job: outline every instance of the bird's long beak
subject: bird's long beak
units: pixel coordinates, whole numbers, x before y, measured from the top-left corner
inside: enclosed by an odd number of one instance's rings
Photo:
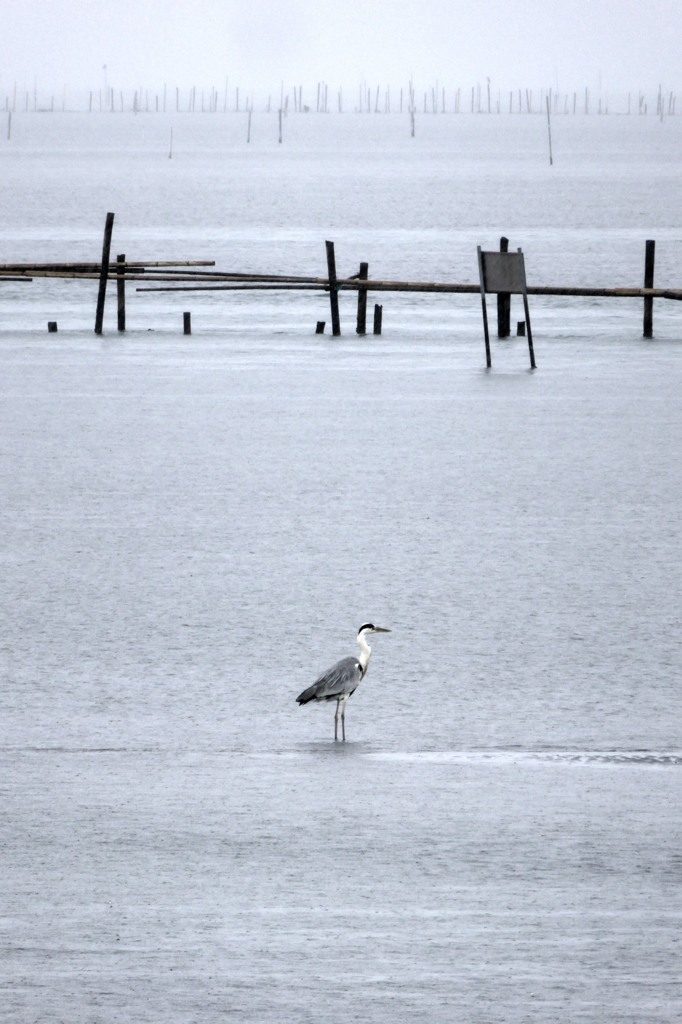
[[[389,633],[392,631],[389,629],[375,626],[373,629],[374,634],[375,633]]]

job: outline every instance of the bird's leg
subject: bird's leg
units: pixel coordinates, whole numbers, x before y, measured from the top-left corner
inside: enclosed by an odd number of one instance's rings
[[[346,739],[345,734],[345,712],[346,708],[347,698],[342,701],[341,715],[342,731],[342,739],[344,743]]]
[[[336,742],[338,739],[338,725],[339,713],[340,697],[337,701],[335,715],[334,719],[335,723],[335,735],[334,737]]]

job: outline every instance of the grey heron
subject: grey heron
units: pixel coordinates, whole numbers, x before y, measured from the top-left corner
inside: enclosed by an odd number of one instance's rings
[[[346,703],[366,674],[371,654],[371,648],[365,639],[369,634],[391,632],[391,630],[376,626],[370,623],[365,623],[360,628],[357,635],[357,641],[360,648],[359,657],[349,656],[342,659],[318,677],[316,681],[302,692],[296,699],[300,706],[312,701],[336,701],[335,722],[335,741],[338,741],[338,722],[340,713],[342,732],[342,739],[345,743],[345,715]]]

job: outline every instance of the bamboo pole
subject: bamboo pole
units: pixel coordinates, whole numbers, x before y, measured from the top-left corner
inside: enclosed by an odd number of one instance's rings
[[[103,328],[103,319],[107,280],[108,278],[111,239],[113,228],[114,216],[114,212],[108,212],[106,216],[102,253],[102,257],[96,313],[95,326],[95,333],[101,336]]]
[[[647,240],[645,244],[645,262],[644,287],[648,289],[653,289],[654,279],[655,255],[655,240]],[[653,297],[645,297],[644,302],[643,325],[643,337],[649,339],[653,337]]]
[[[480,244],[477,248],[477,254],[479,270],[479,287],[482,310],[482,317],[484,333],[484,340],[486,359],[486,365],[489,370],[492,366],[489,336],[489,329],[487,312],[484,261]]]
[[[368,294],[366,288],[359,288],[358,293],[357,324],[356,331],[358,335],[366,335],[366,324],[367,302]],[[368,263],[361,262],[358,277],[359,281],[366,281],[368,277]]]
[[[81,269],[99,274],[101,267],[101,263],[13,263],[11,264],[0,264],[0,274],[7,271],[16,272],[26,271],[28,272],[44,270],[48,271],[71,270],[77,270]],[[200,267],[209,267],[215,266],[215,261],[127,261],[127,269],[145,268]]]
[[[510,336],[510,316],[511,298],[510,293],[501,292],[497,294],[497,312],[498,338],[506,338]],[[509,239],[504,236],[500,238],[500,252],[508,252]]]
[[[335,259],[334,245],[333,241],[325,241],[326,249],[328,272],[328,284],[330,300],[332,327],[332,335],[336,337],[341,335],[339,310],[337,281]]]
[[[125,287],[125,254],[117,254],[117,274],[116,278],[117,290],[117,326],[119,332],[125,332],[126,328]]]
[[[599,297],[610,298],[664,298],[682,300],[682,289],[631,288],[625,287],[609,288],[535,286],[529,285],[526,293],[542,296]],[[342,279],[334,280],[334,290],[345,289],[356,290],[366,288],[371,291],[416,292],[451,294],[480,294],[480,286],[475,284],[440,283],[436,282],[376,281],[360,281],[356,278]],[[243,289],[280,288],[284,290],[329,289],[328,278],[311,278],[296,282],[285,279],[268,279],[213,283],[156,288],[152,287],[137,288],[138,291],[213,291]]]

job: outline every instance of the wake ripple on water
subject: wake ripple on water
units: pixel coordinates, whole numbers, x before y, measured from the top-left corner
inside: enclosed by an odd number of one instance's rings
[[[474,749],[468,750],[405,752],[373,752],[363,755],[374,760],[473,765],[482,763],[491,764],[522,764],[545,763],[589,765],[624,765],[644,767],[682,766],[682,751],[660,750],[566,750]]]
[[[267,760],[276,759],[297,760],[303,752],[319,756],[360,758],[389,763],[480,765],[505,765],[560,764],[650,767],[682,767],[682,750],[614,749],[610,750],[489,748],[431,751],[393,751],[369,749],[362,743],[309,743],[304,748],[254,751],[235,748],[174,748],[139,746],[26,746],[0,746],[0,754],[27,755],[67,755],[93,757],[117,755],[135,757],[202,756],[212,757],[231,756],[248,756]]]

